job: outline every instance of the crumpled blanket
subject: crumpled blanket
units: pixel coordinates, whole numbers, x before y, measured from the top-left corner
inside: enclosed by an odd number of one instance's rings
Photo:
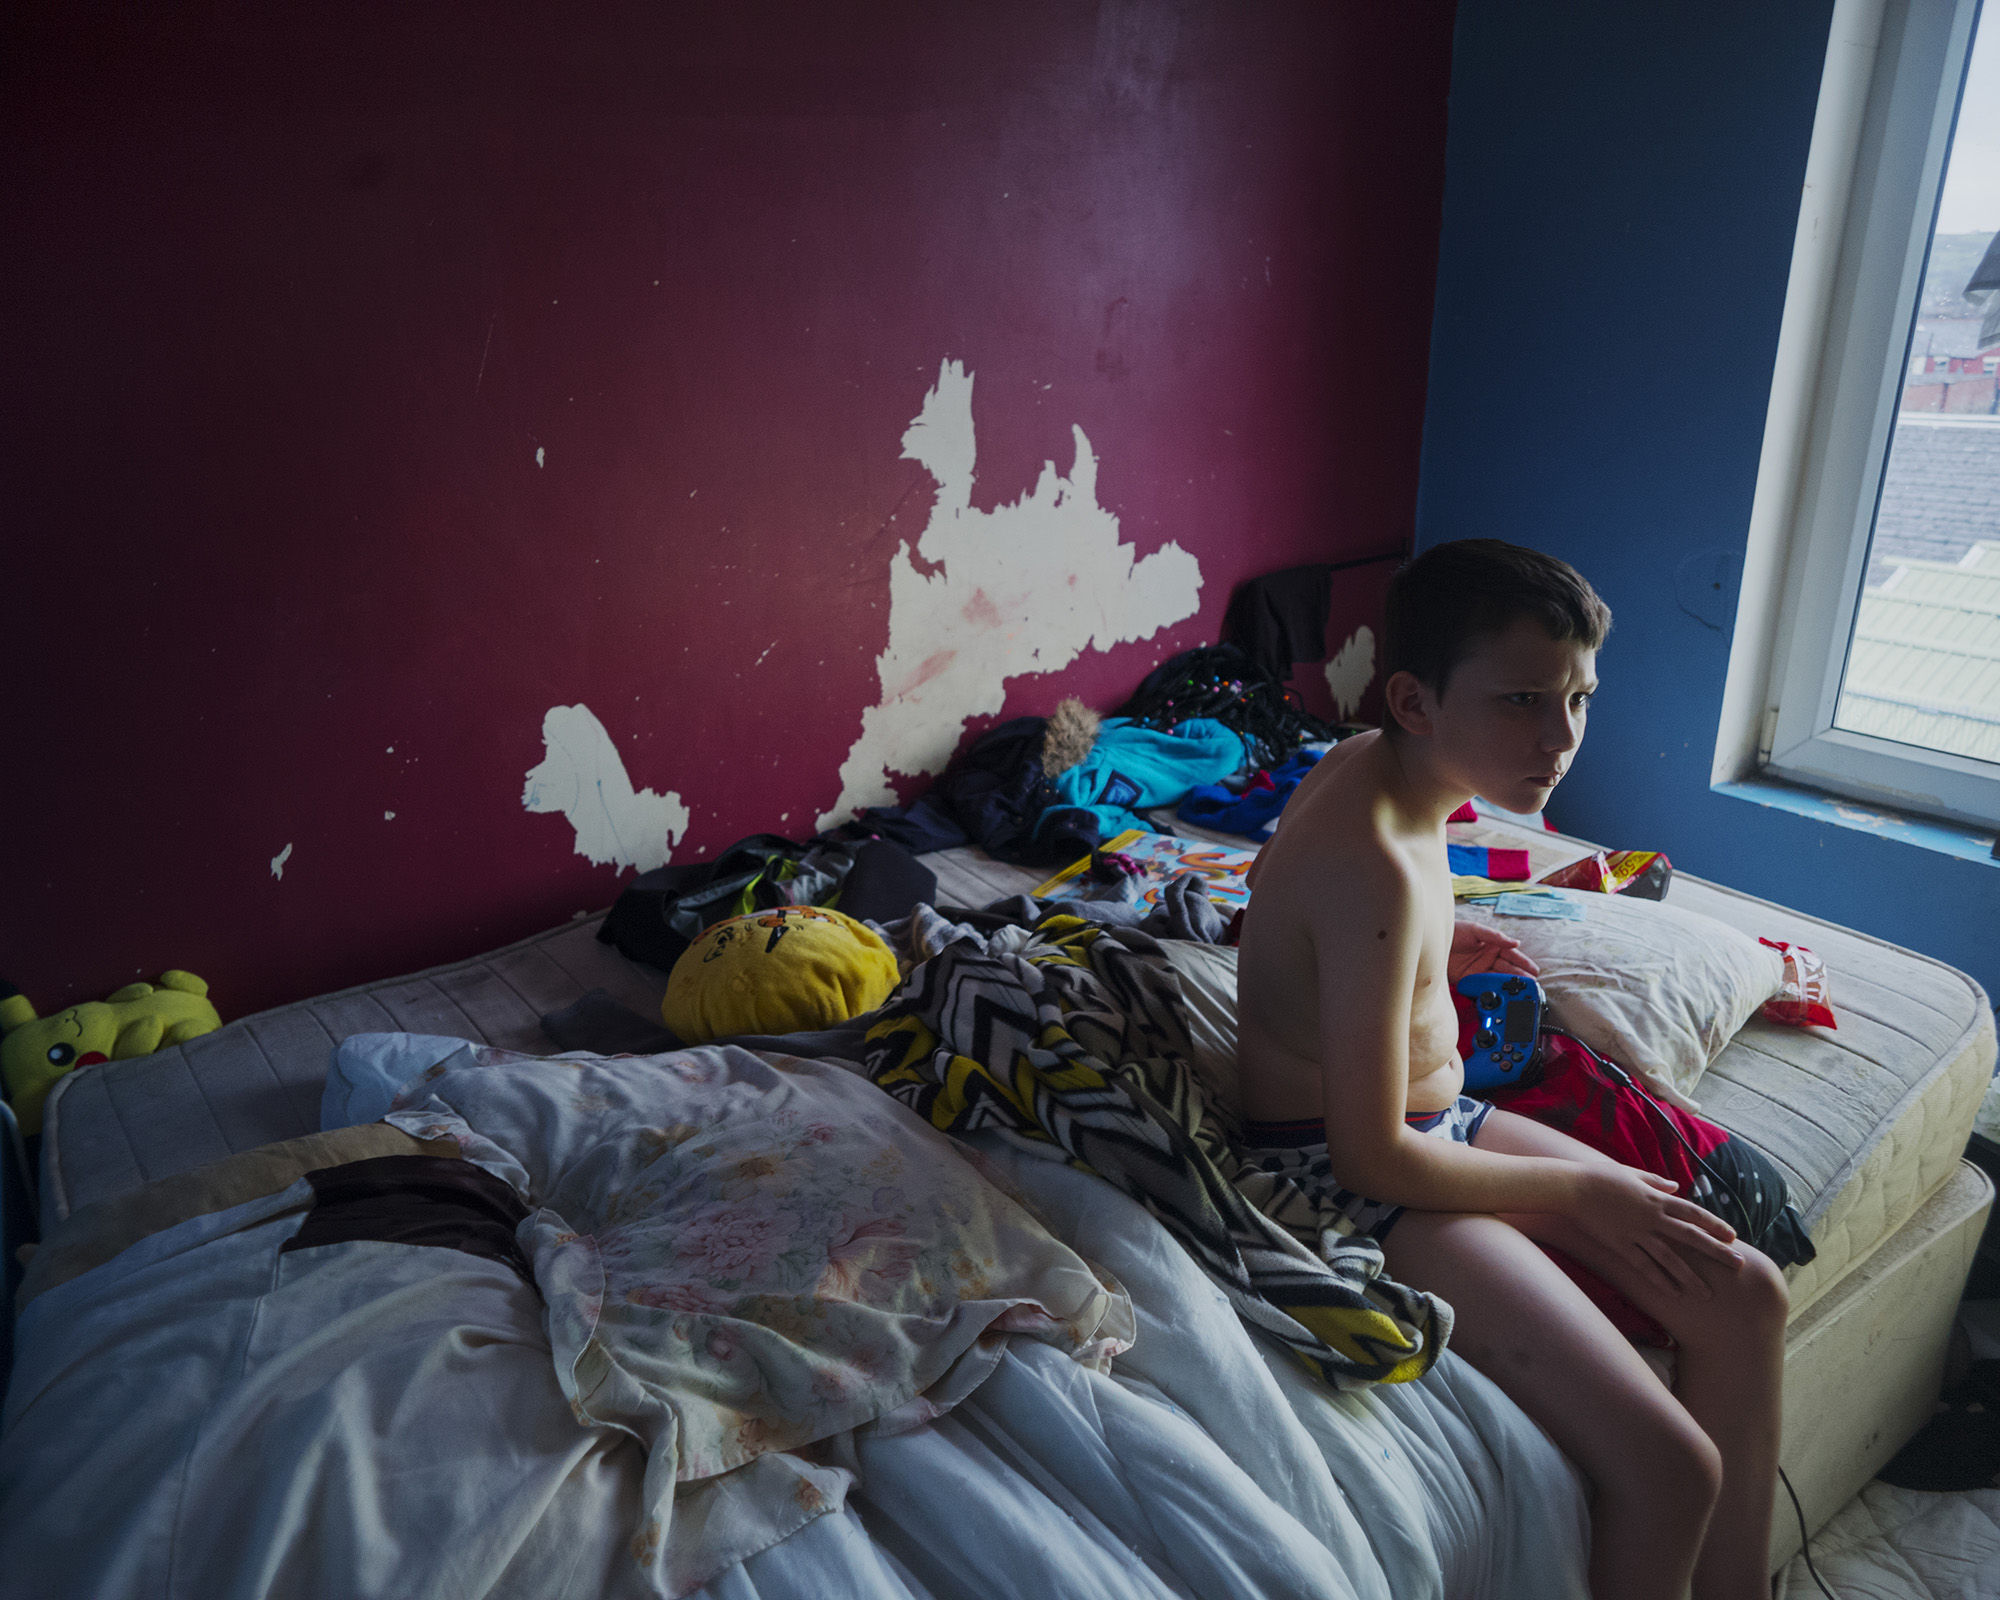
[[[1148,906],[1115,899],[1094,900],[1060,897],[1042,901],[1024,893],[993,901],[978,910],[939,908],[948,920],[984,933],[1009,925],[1031,930],[1049,913],[1075,917],[1091,923],[1132,927],[1155,938],[1215,944],[1224,944],[1231,919],[1210,898],[1207,881],[1197,871],[1180,873],[1163,887],[1158,904]],[[881,932],[903,953],[909,954],[909,918],[882,926]]]
[[[1448,1304],[1385,1277],[1379,1244],[1323,1226],[1316,1253],[1251,1202],[1235,1184],[1234,1119],[1204,1096],[1193,1073],[1178,981],[1157,942],[1133,929],[1099,927],[1052,913],[1028,937],[992,941],[921,906],[913,915],[911,938],[921,962],[869,1031],[866,1065],[872,1081],[940,1129],[965,1133],[993,1129],[1060,1146],[1073,1162],[1107,1179],[1158,1218],[1221,1289],[1243,1321],[1275,1338],[1322,1380],[1340,1389],[1421,1377],[1445,1347],[1452,1321]]]
[[[719,1045],[647,1057],[532,1057],[471,1044],[406,1084],[385,1120],[456,1141],[465,1156],[512,1186],[529,1208],[518,1234],[542,1296],[556,1376],[578,1422],[628,1432],[647,1453],[631,1556],[657,1592],[677,1597],[841,1504],[845,1475],[797,1451],[854,1428],[904,1429],[943,1414],[987,1377],[1014,1334],[1051,1342],[1072,1359],[1102,1364],[1131,1343],[1130,1301],[981,1173],[952,1142],[873,1091],[849,1067]]]

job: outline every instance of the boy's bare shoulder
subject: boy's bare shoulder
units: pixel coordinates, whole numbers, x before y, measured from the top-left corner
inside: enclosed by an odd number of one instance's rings
[[[1368,733],[1335,747],[1304,781],[1285,810],[1283,824],[1261,853],[1252,878],[1253,889],[1278,888],[1277,898],[1321,905],[1336,888],[1343,903],[1402,901],[1412,888],[1409,861],[1390,837],[1383,784],[1377,768],[1378,754],[1370,748],[1380,736]]]

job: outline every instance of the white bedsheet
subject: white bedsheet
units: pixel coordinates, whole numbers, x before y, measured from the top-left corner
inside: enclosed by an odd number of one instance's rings
[[[0,1595],[105,1600],[113,1596],[619,1596],[643,1592],[623,1542],[633,1524],[643,1458],[629,1439],[576,1425],[558,1389],[535,1295],[504,1266],[450,1250],[361,1242],[279,1255],[306,1199],[303,1184],[283,1195],[179,1226],[38,1298],[24,1316],[0,1451]],[[1489,1384],[1449,1354],[1422,1383],[1335,1397],[1253,1341],[1162,1228],[1101,1181],[994,1143],[988,1147],[1066,1239],[1125,1282],[1140,1316],[1140,1338],[1108,1378],[1028,1341],[1016,1341],[986,1384],[949,1416],[900,1436],[842,1437],[825,1459],[856,1475],[844,1505],[709,1583],[715,1600],[828,1600],[1299,1595],[1352,1600],[1584,1595],[1585,1515],[1575,1479],[1547,1439]]]

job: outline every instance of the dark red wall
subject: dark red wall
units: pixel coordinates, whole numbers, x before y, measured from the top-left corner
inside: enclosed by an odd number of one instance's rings
[[[613,733],[635,785],[680,792],[694,811],[682,861],[758,828],[800,833],[834,798],[887,635],[889,556],[924,524],[931,481],[898,444],[946,356],[975,372],[980,506],[1018,497],[1081,424],[1101,459],[1099,498],[1142,554],[1174,539],[1202,563],[1201,612],[1164,633],[1013,685],[1008,714],[1045,710],[1065,691],[1108,707],[1167,653],[1215,637],[1232,584],[1268,568],[1378,549],[1411,529],[1440,206],[1450,4],[878,1],[423,5],[14,5],[0,61],[0,347],[10,723],[0,968],[46,1009],[175,964],[208,977],[224,1015],[482,950],[612,899],[620,879],[576,855],[568,823],[521,806],[548,707],[585,702]]]

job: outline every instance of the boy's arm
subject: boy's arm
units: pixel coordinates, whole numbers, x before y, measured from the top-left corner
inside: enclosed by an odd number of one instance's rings
[[[1709,1213],[1677,1197],[1672,1181],[1612,1162],[1590,1163],[1502,1154],[1417,1133],[1406,1126],[1412,998],[1416,990],[1422,939],[1416,885],[1395,862],[1378,858],[1350,865],[1340,874],[1341,895],[1318,897],[1310,925],[1318,974],[1326,1128],[1330,1166],[1345,1187],[1391,1204],[1438,1212],[1557,1212],[1573,1217],[1593,1235],[1627,1254],[1664,1291],[1687,1287],[1706,1292],[1682,1256],[1699,1253],[1732,1265],[1740,1259],[1728,1245],[1734,1233]]]

